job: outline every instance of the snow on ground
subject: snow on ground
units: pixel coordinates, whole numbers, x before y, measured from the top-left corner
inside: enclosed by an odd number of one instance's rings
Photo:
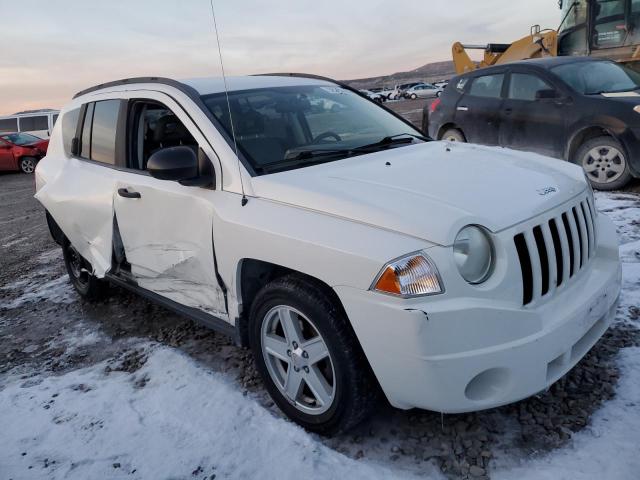
[[[640,479],[640,348],[629,348],[621,351],[619,358],[621,378],[616,390],[616,397],[604,405],[591,419],[590,425],[584,430],[574,435],[568,446],[545,456],[533,459],[497,459],[492,479],[543,480],[627,480]],[[623,265],[623,277],[622,292],[616,322],[632,324],[639,328],[638,319],[630,319],[629,308],[640,307],[640,196],[627,194],[610,194],[598,193],[596,198],[597,208],[615,222],[619,235],[621,260]]]
[[[211,478],[249,478],[272,479],[305,478],[408,478],[383,466],[350,459],[324,446],[313,437],[289,422],[275,417],[226,381],[221,375],[206,371],[185,355],[168,347],[146,343],[147,361],[134,375],[115,371],[105,372],[106,362],[57,377],[23,380],[13,378],[6,382],[0,398],[0,423],[5,444],[0,447],[0,468],[3,478],[87,479],[92,478]],[[430,478],[443,478],[433,471]]]

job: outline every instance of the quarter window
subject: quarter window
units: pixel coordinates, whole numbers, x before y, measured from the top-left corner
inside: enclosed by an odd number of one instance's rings
[[[48,116],[33,116],[31,117],[19,117],[19,123],[20,131],[37,131],[48,130]]]
[[[81,109],[77,108],[76,109],[65,112],[62,118],[62,135],[64,148],[66,155],[71,155],[73,139],[75,136],[79,118],[80,110]]]
[[[513,73],[511,75],[509,87],[509,99],[517,100],[532,101],[536,99],[536,93],[541,90],[548,90],[553,89],[549,84],[537,76],[529,74]]]
[[[96,102],[93,111],[93,115],[91,135],[91,145],[90,158],[95,161],[112,165],[116,164],[116,134],[121,103],[120,100],[108,100]]]
[[[474,79],[470,89],[469,94],[474,96],[490,98],[500,98],[504,79],[504,74],[497,74],[495,75],[489,75],[478,77]]]
[[[7,119],[0,119],[0,132],[17,132],[18,130],[17,122],[17,118],[9,118]]]

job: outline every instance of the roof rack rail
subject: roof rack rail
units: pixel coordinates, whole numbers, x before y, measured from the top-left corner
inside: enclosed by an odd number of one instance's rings
[[[191,96],[198,93],[193,88],[179,81],[163,77],[135,77],[131,78],[126,78],[101,84],[88,88],[77,93],[73,97],[74,99],[80,96],[105,88],[132,84],[149,83],[163,84],[177,88]]]

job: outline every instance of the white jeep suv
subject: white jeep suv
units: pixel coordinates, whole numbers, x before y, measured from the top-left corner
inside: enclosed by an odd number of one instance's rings
[[[545,389],[571,369],[605,332],[615,312],[621,278],[616,235],[612,222],[595,210],[593,195],[580,167],[535,155],[493,148],[429,141],[406,121],[343,84],[317,77],[284,74],[230,78],[227,94],[222,79],[202,79],[180,82],[159,78],[130,79],[97,86],[77,94],[55,126],[47,155],[36,168],[36,198],[45,206],[51,232],[61,246],[72,283],[81,295],[95,298],[108,280],[236,338],[238,344],[252,347],[256,364],[274,401],[293,420],[311,430],[329,435],[349,428],[372,412],[379,391],[398,409],[420,408],[449,413],[475,411],[513,402]],[[326,102],[341,106],[335,109],[313,108]]]

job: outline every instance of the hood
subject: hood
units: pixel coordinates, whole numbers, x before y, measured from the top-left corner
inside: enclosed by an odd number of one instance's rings
[[[570,199],[587,188],[582,169],[572,164],[534,154],[503,149],[447,142],[427,142],[295,170],[253,178],[252,187],[256,196],[313,210],[413,236],[441,245],[450,245],[461,228],[470,224],[482,225],[491,231],[497,232],[540,214]]]

